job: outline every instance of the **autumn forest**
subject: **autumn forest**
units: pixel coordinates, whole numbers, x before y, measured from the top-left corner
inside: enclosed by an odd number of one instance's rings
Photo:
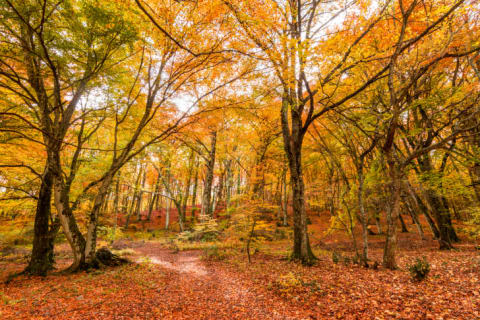
[[[480,0],[0,0],[0,319],[480,319]]]

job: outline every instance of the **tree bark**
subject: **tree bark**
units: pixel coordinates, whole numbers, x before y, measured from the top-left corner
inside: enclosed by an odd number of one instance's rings
[[[151,220],[151,216],[154,206],[157,201],[158,196],[159,198],[160,180],[160,175],[158,175],[155,185],[154,193],[153,194],[150,201],[149,206],[147,218],[147,222]]]
[[[141,221],[141,215],[143,200],[143,196],[146,180],[147,171],[145,167],[143,174],[141,185],[141,187],[138,193],[138,199],[136,212],[137,216],[137,221]]]
[[[198,180],[199,180],[198,174],[199,176],[199,172],[198,161],[195,168],[195,175],[193,189],[192,193],[191,206],[192,206],[191,211],[191,221],[193,222],[195,219],[197,199]]]
[[[211,135],[211,144],[210,151],[206,165],[206,170],[205,181],[202,200],[202,213],[205,215],[209,215],[213,217],[211,210],[212,208],[211,200],[212,194],[212,188],[214,171],[216,147],[217,133],[215,130]]]
[[[114,177],[110,175],[111,176],[107,176],[100,186],[98,191],[94,199],[94,203],[89,216],[89,224],[88,222],[85,250],[86,264],[90,267],[98,267],[98,263],[96,260],[96,243],[97,237],[98,217],[100,213],[100,209],[107,195],[109,187]]]
[[[49,270],[53,269],[54,259],[54,241],[60,225],[54,222],[51,216],[51,202],[53,183],[53,176],[47,166],[44,172],[39,192],[35,215],[33,244],[31,256],[29,263],[24,272],[33,275],[45,276]]]
[[[390,203],[387,207],[386,213],[387,221],[387,228],[383,259],[383,264],[385,268],[392,269],[396,269],[397,267],[396,259],[397,239],[397,223],[400,207],[401,183],[401,170],[394,159],[393,150],[389,149],[386,153],[386,156],[390,181]]]
[[[300,261],[306,265],[311,265],[317,260],[311,249],[307,227],[307,216],[305,208],[305,189],[302,172],[301,155],[302,144],[304,135],[302,131],[302,120],[293,97],[286,92],[284,92],[281,111],[282,129],[285,152],[287,156],[290,173],[290,179],[292,190],[292,197],[294,242],[293,246],[292,259]],[[287,111],[290,105],[291,112],[291,129],[290,131]]]
[[[403,233],[407,233],[409,232],[405,222],[401,214],[399,214],[399,218],[401,225],[402,229],[401,232]]]
[[[368,267],[368,218],[365,210],[364,199],[364,183],[363,164],[358,169],[358,179],[359,181],[357,197],[359,212],[361,218],[360,220],[362,227],[362,249],[361,262],[364,267]]]

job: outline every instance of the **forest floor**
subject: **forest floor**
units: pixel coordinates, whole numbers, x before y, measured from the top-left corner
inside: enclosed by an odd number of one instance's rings
[[[438,251],[436,241],[420,239],[414,232],[399,234],[399,270],[367,269],[351,263],[351,244],[346,237],[331,236],[311,240],[319,262],[314,267],[305,267],[284,258],[292,240],[288,239],[264,243],[249,264],[242,249],[220,249],[210,256],[201,250],[177,251],[159,241],[120,240],[114,245],[134,263],[125,266],[69,275],[54,273],[44,278],[22,276],[0,285],[0,319],[480,319],[480,262],[479,253],[474,244],[464,241],[451,251]],[[10,273],[21,271],[25,267],[28,250],[16,248],[7,252],[0,252],[0,281],[4,281]],[[413,282],[405,267],[419,257],[426,256],[431,265],[429,277],[423,282]],[[63,244],[56,247],[57,270],[65,269],[71,262],[68,246]],[[381,261],[383,236],[372,236],[370,241],[372,261]],[[339,262],[332,262],[332,251],[339,252]]]

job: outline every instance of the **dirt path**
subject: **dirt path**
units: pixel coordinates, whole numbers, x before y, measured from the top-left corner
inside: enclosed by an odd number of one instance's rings
[[[168,273],[170,281],[169,286],[174,289],[171,293],[177,296],[178,310],[173,316],[178,319],[312,319],[307,315],[301,310],[297,310],[280,298],[257,292],[253,283],[248,283],[248,279],[242,279],[236,274],[226,269],[202,261],[200,251],[191,251],[172,253],[168,250],[154,244],[145,245],[134,249],[140,255],[136,261],[147,261],[162,271]]]
[[[115,268],[72,274],[53,274],[46,277],[19,277],[8,284],[0,282],[0,320],[58,319],[78,320],[103,319],[206,319],[315,319],[305,311],[267,290],[264,285],[260,285],[228,263],[210,263],[203,260],[199,251],[187,251],[174,253],[154,242],[128,242],[123,243],[124,247],[134,250],[135,254],[129,258],[138,263]],[[2,263],[0,267],[6,267],[0,278],[4,279],[8,273],[17,272],[24,268],[24,260],[14,263]],[[66,268],[72,261],[66,250],[57,253],[59,269]]]

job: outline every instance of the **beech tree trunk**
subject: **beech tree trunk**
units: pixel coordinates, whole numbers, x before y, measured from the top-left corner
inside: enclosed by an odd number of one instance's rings
[[[407,233],[409,232],[405,222],[401,214],[399,214],[399,218],[401,225],[402,229],[401,232],[403,233]]]
[[[115,185],[115,189],[114,208],[114,213],[115,217],[114,224],[114,233],[115,235],[116,231],[118,224],[118,213],[119,209],[120,185],[120,179],[118,178]]]
[[[33,275],[45,276],[49,270],[53,269],[54,259],[54,241],[60,225],[58,221],[55,223],[51,217],[51,204],[53,181],[53,176],[47,165],[44,172],[39,192],[36,210],[34,226],[34,236],[31,257],[28,265],[24,272]]]
[[[69,268],[69,270],[74,271],[85,268],[85,250],[86,242],[78,227],[75,217],[70,207],[68,192],[63,184],[63,181],[55,174],[54,183],[54,201],[63,231],[71,247],[74,260],[72,264]]]
[[[440,249],[448,249],[452,248],[452,242],[458,242],[459,239],[453,226],[450,213],[448,207],[446,207],[446,201],[437,192],[437,191],[427,186],[427,189],[423,191],[425,198],[435,220],[438,228],[439,235],[438,239],[439,241]],[[425,154],[419,161],[419,167],[422,173],[433,173],[434,171],[431,158],[429,154]],[[444,175],[440,170],[437,174],[441,175],[440,178]],[[442,188],[441,182],[439,188]]]
[[[158,175],[155,186],[154,192],[152,196],[150,201],[148,210],[147,221],[149,221],[151,220],[151,216],[155,203],[157,203],[157,198],[159,197],[160,185],[160,175]]]
[[[138,193],[138,199],[136,213],[137,217],[137,221],[141,221],[141,215],[143,200],[143,196],[146,180],[146,175],[147,173],[146,168],[145,168],[143,173],[141,185],[140,189]]]
[[[225,210],[227,213],[230,206],[230,202],[232,190],[233,181],[232,166],[232,159],[229,159],[226,163],[226,183],[225,202]],[[235,147],[234,150],[236,149]]]
[[[358,177],[359,182],[358,189],[357,198],[361,225],[362,225],[362,249],[361,262],[363,266],[368,267],[368,218],[365,210],[364,199],[364,181],[363,166],[360,166],[358,172],[359,170]]]
[[[296,111],[297,106],[292,95],[285,92],[282,103],[281,116],[285,152],[287,156],[290,173],[290,179],[292,191],[292,197],[294,242],[293,246],[292,259],[300,261],[306,265],[312,265],[316,259],[311,249],[307,227],[307,216],[305,208],[305,188],[303,178],[301,158],[301,152],[304,134],[302,127],[302,122],[301,115]],[[289,124],[287,111],[290,107],[291,113],[291,130]]]
[[[167,230],[169,229],[170,219],[170,204],[171,200],[170,199],[166,199],[166,207],[165,224],[165,229]]]
[[[108,192],[108,189],[113,179],[113,176],[107,176],[100,186],[98,191],[94,199],[94,203],[89,216],[89,221],[87,231],[85,250],[86,263],[88,266],[97,267],[98,263],[96,260],[96,244],[97,236],[98,218],[103,202],[104,202]]]
[[[400,206],[401,184],[401,178],[400,173],[401,171],[393,159],[393,151],[389,150],[387,154],[388,169],[390,180],[390,193],[389,204],[386,211],[387,228],[383,259],[383,266],[389,269],[396,269],[397,267],[396,259],[397,239],[397,221],[399,216]]]
[[[286,176],[284,181],[283,188],[283,204],[282,208],[283,220],[283,226],[288,226],[288,203],[289,197],[288,190],[288,186],[286,178]]]
[[[211,135],[211,146],[210,151],[206,165],[206,170],[205,181],[202,200],[202,214],[213,216],[212,210],[212,206],[211,201],[214,170],[215,163],[216,143],[217,133],[215,130]]]
[[[195,219],[197,199],[198,179],[199,180],[198,176],[199,172],[198,164],[197,162],[195,169],[195,175],[193,189],[192,194],[191,207],[192,205],[191,213],[191,217],[192,223]]]

